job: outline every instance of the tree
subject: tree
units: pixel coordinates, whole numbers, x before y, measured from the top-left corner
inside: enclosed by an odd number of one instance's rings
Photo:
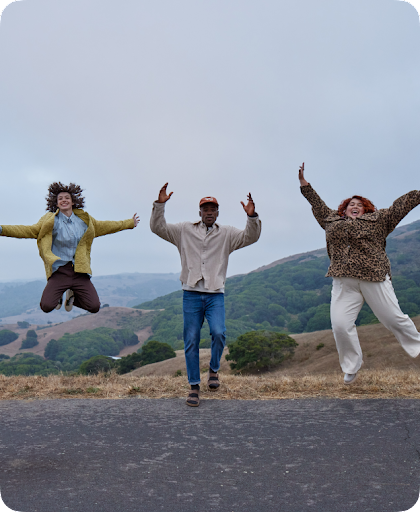
[[[28,349],[38,345],[37,335],[35,331],[36,330],[28,330],[26,335],[26,339],[22,341],[21,349]]]
[[[123,357],[115,362],[115,366],[118,374],[124,374],[129,372],[141,366],[142,366],[142,355],[136,352]]]
[[[280,365],[285,359],[293,356],[294,352],[294,348],[298,345],[294,339],[285,334],[271,331],[261,330],[257,331],[253,331],[240,335],[237,340],[228,346],[229,353],[226,357],[226,360],[233,361],[229,366],[234,370],[266,369]]]
[[[12,331],[7,329],[2,329],[4,330],[0,330],[0,346],[3,346],[13,342],[14,341],[19,337],[19,335]]]
[[[108,372],[115,366],[114,361],[110,358],[106,356],[101,355],[97,355],[83,362],[80,366],[79,371],[82,375],[86,375],[97,374],[101,372]]]
[[[18,321],[17,324],[18,327],[22,329],[24,329],[30,327],[30,323],[26,321]]]
[[[141,366],[165,360],[171,358],[176,357],[176,354],[172,347],[168,344],[153,340],[151,340],[144,345],[138,352],[140,353],[141,357]]]

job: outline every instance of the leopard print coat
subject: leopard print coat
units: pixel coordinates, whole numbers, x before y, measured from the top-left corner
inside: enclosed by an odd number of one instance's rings
[[[339,216],[337,210],[332,210],[325,204],[309,183],[308,185],[301,187],[301,192],[311,205],[314,216],[322,228],[326,231],[327,249],[331,263],[326,276],[337,277],[350,277],[375,282],[385,281],[387,273],[391,277],[390,262],[385,251],[386,243],[386,238],[409,212],[420,203],[420,191],[414,190],[400,197],[387,209],[381,209],[373,213],[368,213],[354,219]]]

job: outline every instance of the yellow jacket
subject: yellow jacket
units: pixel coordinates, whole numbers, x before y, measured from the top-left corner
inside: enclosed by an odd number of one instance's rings
[[[74,268],[75,272],[92,274],[90,266],[91,259],[90,255],[91,251],[91,246],[94,238],[124,230],[125,229],[134,229],[134,219],[129,219],[122,221],[97,221],[86,212],[80,209],[74,209],[73,213],[85,222],[88,227],[77,247],[75,255],[75,261]],[[16,238],[36,238],[40,256],[44,263],[47,279],[52,275],[52,264],[60,258],[54,255],[51,250],[52,244],[52,235],[55,217],[59,211],[58,209],[55,213],[49,212],[44,215],[37,223],[31,226],[17,225],[2,225],[2,231],[1,235]]]

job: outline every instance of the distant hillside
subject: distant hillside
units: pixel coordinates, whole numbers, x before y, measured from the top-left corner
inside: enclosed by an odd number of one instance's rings
[[[153,299],[159,296],[164,295],[181,288],[178,274],[166,274],[125,273],[116,275],[92,277],[92,281],[98,292],[102,304],[113,306],[129,307],[144,301]],[[46,324],[49,320],[55,323],[66,321],[70,318],[80,315],[83,311],[76,308],[70,313],[64,311],[64,309],[46,314],[40,310],[39,303],[46,281],[0,283],[0,323],[12,323],[24,320],[34,324]]]
[[[321,249],[283,259],[245,275],[235,276],[226,280],[226,319],[228,343],[244,332],[254,329],[268,329],[293,333],[317,331],[330,328],[329,305],[332,279],[324,277],[330,264],[325,250]],[[420,315],[420,220],[405,226],[398,228],[388,237],[387,250],[392,266],[394,286],[403,311],[411,316]],[[182,348],[182,292],[179,291],[136,306],[143,309],[165,309],[157,315],[152,324],[153,338],[170,344],[176,349]],[[370,309],[364,305],[357,321],[358,326],[377,321]],[[202,339],[210,338],[207,324],[202,329]]]
[[[58,340],[66,334],[74,334],[82,331],[95,329],[99,327],[106,327],[114,329],[121,329],[126,328],[135,332],[139,339],[139,344],[125,347],[121,351],[119,355],[122,356],[136,351],[152,333],[150,325],[157,312],[152,312],[142,311],[137,309],[118,307],[109,307],[101,309],[97,314],[85,314],[66,322],[38,328],[32,325],[30,329],[36,329],[39,344],[30,349],[24,350],[20,350],[21,343],[26,336],[28,328],[22,329],[15,324],[9,324],[4,326],[20,335],[19,338],[11,343],[0,347],[0,353],[10,356],[13,356],[19,352],[23,353],[30,352],[44,357],[44,350],[50,340],[54,339]]]

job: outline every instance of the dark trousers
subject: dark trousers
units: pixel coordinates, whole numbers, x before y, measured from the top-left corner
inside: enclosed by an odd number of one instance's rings
[[[95,288],[91,282],[89,274],[83,273],[76,273],[71,262],[59,267],[50,277],[42,295],[40,305],[41,309],[47,313],[52,311],[58,304],[64,293],[67,289],[71,289],[74,294],[74,306],[81,308],[92,313],[98,312],[100,308],[100,301]]]

